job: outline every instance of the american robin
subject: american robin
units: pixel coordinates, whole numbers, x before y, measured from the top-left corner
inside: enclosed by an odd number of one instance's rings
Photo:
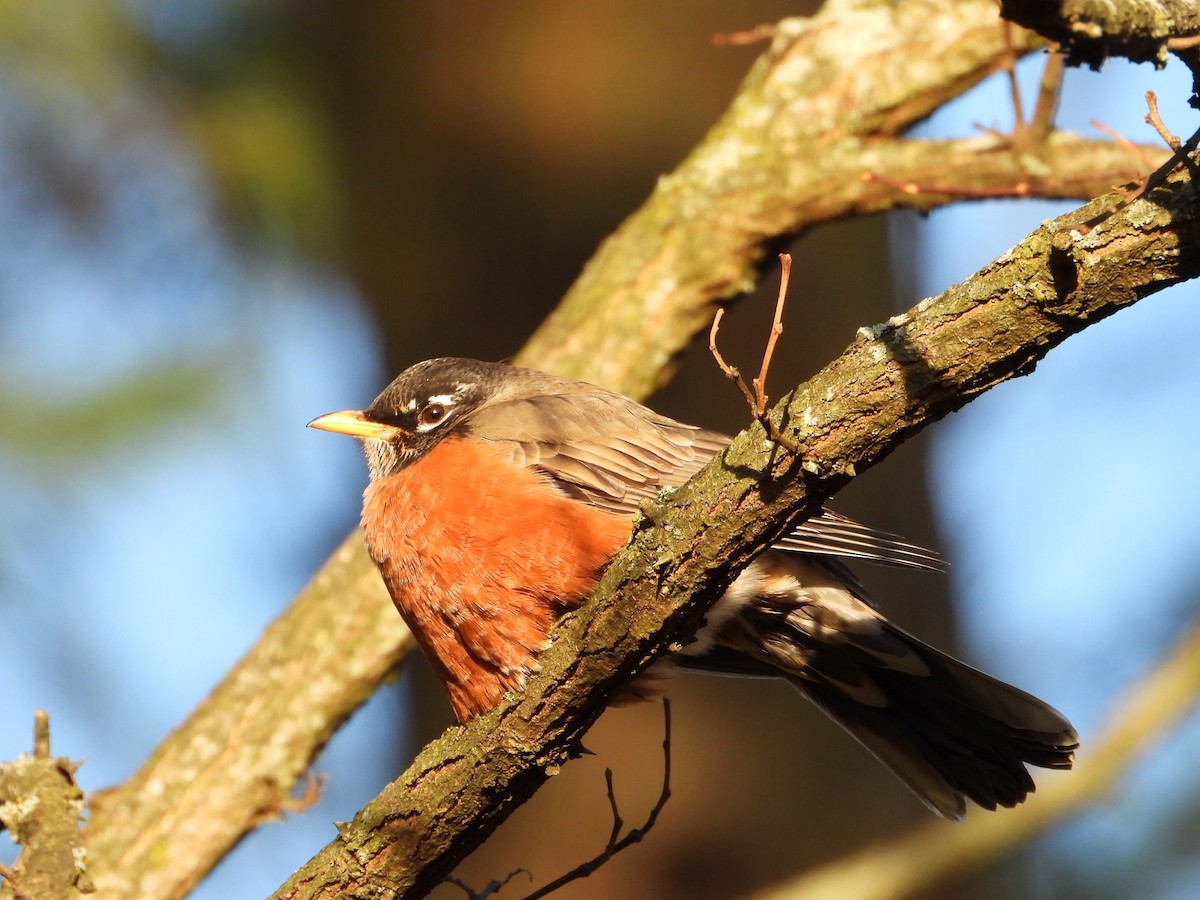
[[[364,494],[362,521],[367,545],[397,607],[435,668],[460,722],[494,707],[506,691],[521,690],[557,618],[586,599],[606,562],[628,541],[639,502],[686,480],[729,443],[728,437],[671,420],[617,393],[530,369],[447,357],[418,363],[399,375],[365,410],[326,414],[309,425],[362,439],[371,480]],[[676,667],[720,673],[784,678],[858,739],[937,814],[958,820],[965,812],[964,797],[988,809],[1019,804],[1035,786],[1024,764],[1069,769],[1078,737],[1065,717],[1043,702],[931,648],[887,621],[843,561],[848,558],[926,569],[940,568],[936,554],[825,509],[754,560],[710,610],[695,640],[670,659]]]

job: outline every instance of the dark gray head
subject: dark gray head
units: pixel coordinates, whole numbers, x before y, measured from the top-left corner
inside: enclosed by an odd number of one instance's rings
[[[437,358],[415,364],[396,377],[365,410],[333,413],[310,422],[310,427],[357,436],[362,439],[372,480],[391,474],[418,459],[447,437],[470,433],[472,414],[489,405],[520,398],[601,390],[541,372],[507,365],[462,358]]]

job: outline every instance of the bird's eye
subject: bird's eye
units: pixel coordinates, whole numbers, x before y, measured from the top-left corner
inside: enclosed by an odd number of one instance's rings
[[[447,413],[447,407],[440,403],[430,403],[423,408],[419,415],[419,423],[424,426],[431,427],[436,425],[443,421]]]

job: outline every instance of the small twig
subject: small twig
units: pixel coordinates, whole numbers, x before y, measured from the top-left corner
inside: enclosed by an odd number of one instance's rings
[[[744,46],[766,41],[772,40],[776,34],[777,28],[774,24],[766,23],[756,26],[752,29],[714,34],[712,39],[715,46]]]
[[[50,726],[48,714],[43,710],[36,710],[34,716],[33,749],[33,756],[38,759],[48,759],[50,755]]]
[[[1030,133],[1036,143],[1046,140],[1053,128],[1054,120],[1061,97],[1064,69],[1064,55],[1058,52],[1051,52],[1048,56],[1039,85],[1037,98],[1030,125]]]
[[[920,183],[909,180],[902,180],[872,172],[864,172],[861,177],[864,182],[881,184],[898,190],[908,195],[943,196],[982,199],[1018,197],[1026,196],[1031,192],[1032,184],[1029,179],[1024,179],[999,187],[971,187],[960,185],[940,185],[929,183]],[[1058,183],[1049,179],[1038,182],[1045,187]],[[1084,182],[1095,177],[1090,175],[1078,179]]]
[[[994,129],[987,128],[981,129],[995,135],[1014,147],[1023,148],[1045,141],[1053,129],[1055,115],[1061,94],[1064,66],[1063,54],[1055,52],[1049,54],[1040,79],[1035,105],[1030,119],[1026,118],[1020,86],[1016,71],[1018,56],[1012,37],[1012,24],[1006,21],[1003,26],[1004,43],[1006,50],[999,68],[1005,73],[1009,87],[1010,99],[1013,109],[1013,125],[1010,134],[1006,135]]]
[[[319,801],[324,787],[326,778],[324,774],[314,774],[309,770],[305,770],[301,776],[302,788],[300,796],[289,796],[280,801],[278,809],[282,812],[298,814],[308,810]]]
[[[12,868],[0,863],[0,879],[6,879],[12,891],[13,900],[34,900],[34,898],[23,889],[20,879]]]
[[[619,839],[620,833],[624,826],[624,820],[620,815],[615,795],[612,768],[605,768],[606,793],[612,815],[612,826],[606,849],[610,849],[616,845]]]
[[[1190,153],[1195,147],[1196,136],[1189,140],[1189,146],[1183,145],[1178,137],[1168,129],[1162,120],[1158,110],[1157,97],[1153,91],[1147,91],[1145,95],[1148,111],[1145,121],[1152,126],[1173,151],[1179,162],[1183,163],[1188,168],[1194,182],[1200,182],[1200,173],[1195,162],[1191,158]]]
[[[256,824],[264,824],[268,822],[282,820],[288,814],[299,814],[305,812],[319,801],[326,778],[321,774],[314,775],[308,770],[301,775],[301,794],[297,796],[287,796],[275,799],[270,805],[261,809],[256,820]]]
[[[671,767],[671,720],[669,699],[664,698],[662,702],[664,717],[664,736],[663,740],[664,768],[662,787],[658,799],[641,827],[630,830],[624,837],[618,837],[625,824],[619,813],[614,790],[611,769],[606,769],[605,775],[609,802],[613,817],[613,827],[604,850],[591,859],[525,897],[523,900],[539,900],[571,882],[590,875],[618,853],[630,846],[640,842],[653,827],[671,795],[670,785]]]
[[[996,138],[1010,149],[1023,150],[1046,141],[1054,127],[1054,120],[1061,94],[1065,59],[1061,53],[1052,51],[1048,56],[1039,83],[1035,104],[1030,118],[1026,118],[1022,94],[1016,70],[1019,54],[1013,40],[1012,24],[1006,20],[1002,26],[1005,53],[999,58],[998,69],[1004,72],[1008,84],[1013,116],[1012,128],[1008,133],[976,123],[974,127]]]
[[[1178,166],[1183,165],[1187,167],[1192,178],[1194,187],[1200,190],[1200,168],[1190,156],[1200,144],[1200,129],[1183,143],[1166,127],[1159,114],[1156,95],[1151,91],[1146,91],[1148,110],[1145,121],[1152,126],[1173,151],[1171,156],[1160,166],[1129,189],[1123,190],[1121,199],[1090,220],[1074,228],[1084,235],[1114,214],[1161,185]]]
[[[743,394],[752,411],[756,404],[755,398],[746,384],[738,369],[727,364],[717,347],[716,340],[719,329],[724,313],[724,307],[719,307],[710,330],[709,341],[709,349],[722,372],[732,381],[736,384]]]
[[[1148,108],[1147,114],[1144,118],[1145,122],[1153,127],[1159,135],[1172,150],[1178,152],[1180,148],[1180,140],[1165,125],[1159,113],[1156,94],[1152,91],[1145,91],[1145,98]]]
[[[1144,169],[1153,169],[1153,164],[1144,152],[1142,148],[1135,144],[1115,129],[1093,118],[1089,124],[1094,128],[1108,135],[1116,143],[1137,160]]]
[[[1175,51],[1197,47],[1200,47],[1200,34],[1197,35],[1172,37],[1167,39],[1166,46],[1168,50]]]
[[[466,893],[468,900],[483,900],[502,889],[518,874],[526,874],[533,878],[528,871],[521,867],[509,873],[504,879],[490,881],[480,892],[476,892],[467,884],[453,876],[447,876],[445,882],[460,888]]]
[[[1001,66],[1009,83],[1010,97],[1013,108],[1014,121],[1012,132],[1014,143],[1025,144],[1029,135],[1029,128],[1024,116],[1023,104],[1019,85],[1015,70],[1016,66],[1017,54],[1012,39],[1012,25],[1006,20],[1003,25],[1005,52]]]
[[[787,288],[790,280],[791,260],[790,254],[780,254],[781,269],[780,286],[773,321],[762,360],[758,377],[752,380],[756,402],[754,407],[756,416],[761,419],[765,414],[767,403],[765,388],[766,379],[777,341],[783,331],[782,314],[786,300]]]
[[[798,456],[800,450],[796,442],[781,433],[767,415],[768,398],[765,388],[767,375],[777,341],[783,331],[782,318],[790,278],[791,260],[790,254],[782,253],[779,256],[781,264],[780,286],[772,325],[764,351],[758,376],[752,380],[753,391],[745,382],[739,370],[726,362],[717,347],[717,337],[724,310],[719,307],[710,330],[709,341],[710,352],[723,373],[738,386],[746,400],[756,421],[760,423],[771,440]]]
[[[1087,175],[1064,178],[1047,178],[1025,179],[998,187],[971,187],[947,184],[922,183],[894,178],[866,170],[859,176],[864,183],[883,185],[910,196],[922,195],[928,197],[942,196],[969,199],[986,199],[1023,197],[1078,185],[1089,184],[1106,179],[1110,180],[1137,177],[1127,172],[1091,173]]]

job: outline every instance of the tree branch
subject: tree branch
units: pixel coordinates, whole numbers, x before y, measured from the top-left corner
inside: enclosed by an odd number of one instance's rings
[[[1001,0],[1001,16],[1037,33],[1060,46],[1067,55],[1069,64],[1085,64],[1097,69],[1109,57],[1125,57],[1134,62],[1151,62],[1158,66],[1165,65],[1169,49],[1168,42],[1173,37],[1200,34],[1200,10],[1194,0],[1123,0],[1117,4],[1110,0]]]
[[[907,0],[899,3],[828,2],[812,19],[786,19],[775,28],[771,48],[756,62],[728,111],[674,172],[660,179],[650,197],[600,248],[557,309],[535,333],[515,361],[644,396],[663,383],[677,354],[711,321],[717,302],[751,289],[769,237],[800,232],[816,223],[900,206],[926,210],[969,196],[1039,195],[1091,198],[1134,176],[1134,165],[1114,144],[1070,138],[1018,149],[996,136],[953,142],[910,141],[897,135],[1005,64],[1014,52],[1025,53],[1042,45],[1032,33],[1018,29],[1007,39],[993,0]],[[936,194],[907,192],[863,174],[944,187]],[[1088,166],[1068,150],[1072,148],[1091,157]],[[1161,147],[1153,148],[1156,163],[1165,158]]]
[[[86,868],[81,829],[83,795],[73,777],[79,763],[50,756],[49,717],[40,709],[35,715],[34,753],[21,755],[15,762],[0,764],[0,830],[8,829],[14,841],[24,847],[13,869],[0,865],[0,896],[23,900],[39,898],[77,898],[92,887]]]
[[[770,414],[773,424],[803,447],[802,462],[766,438],[757,422],[689,483],[646,509],[630,543],[606,570],[592,599],[557,627],[554,645],[541,657],[542,671],[519,697],[430,744],[402,777],[388,787],[275,895],[280,898],[423,896],[546,780],[549,771],[578,752],[580,738],[621,685],[694,628],[704,610],[756,551],[817,507],[858,472],[880,461],[907,438],[999,382],[1031,371],[1037,361],[1068,336],[1164,287],[1200,274],[1200,205],[1185,171],[1084,236],[1073,228],[1112,203],[1106,197],[1038,229],[1012,250],[968,280],[875,328],[864,329],[843,355],[783,400]]]
[[[833,1],[814,19],[781,22],[771,47],[754,66],[738,98],[706,139],[598,252],[561,306],[518,358],[519,362],[600,383],[639,398],[663,380],[670,361],[708,323],[715,302],[752,286],[755,264],[771,239],[824,220],[903,205],[924,210],[966,195],[952,191],[932,197],[894,186],[908,182],[1027,195],[1090,196],[1127,177],[1122,148],[1056,134],[1044,145],[1014,153],[994,137],[947,142],[905,141],[896,134],[991,72],[1010,53],[991,0]],[[335,729],[358,707],[412,644],[356,534],[349,537],[296,599],[189,719],[170,735],[127,783],[95,799],[87,835],[92,871],[105,897],[183,897],[246,832],[281,809],[292,787]],[[1019,32],[1012,42],[1023,53],[1038,41]],[[947,170],[960,174],[952,186],[939,181]],[[864,172],[887,176],[891,181],[864,179]]]

